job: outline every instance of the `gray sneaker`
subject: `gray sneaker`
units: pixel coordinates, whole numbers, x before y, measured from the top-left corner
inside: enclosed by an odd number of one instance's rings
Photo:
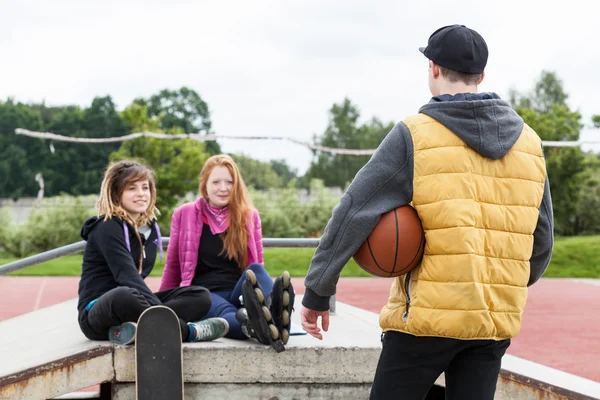
[[[109,328],[109,341],[116,344],[123,345],[127,345],[133,343],[135,339],[137,324],[133,322],[125,322],[118,326],[114,326]]]
[[[215,318],[210,318],[201,321],[188,323],[191,329],[193,329],[192,338],[191,342],[206,341],[210,341],[218,339],[226,335],[229,329],[229,323],[223,318],[217,317]]]

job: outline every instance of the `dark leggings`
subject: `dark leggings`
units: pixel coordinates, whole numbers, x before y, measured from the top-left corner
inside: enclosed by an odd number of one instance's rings
[[[140,316],[150,305],[144,297],[135,289],[127,287],[117,287],[102,295],[87,313],[87,326],[91,329],[83,329],[87,337],[93,340],[107,340],[109,328],[127,322],[137,322]],[[171,308],[179,317],[183,341],[188,341],[189,329],[187,322],[198,321],[207,314],[211,304],[210,292],[202,287],[194,286],[192,287],[179,287],[155,293],[164,306]]]
[[[229,324],[229,330],[225,337],[236,339],[248,339],[243,333],[240,325],[235,316],[236,312],[242,306],[239,300],[242,285],[245,279],[245,272],[241,277],[232,291],[227,291],[211,292],[212,304],[208,312],[204,318],[217,317],[221,317],[227,320]],[[266,298],[271,294],[273,286],[273,281],[271,277],[264,267],[261,264],[255,263],[247,267],[254,272]]]

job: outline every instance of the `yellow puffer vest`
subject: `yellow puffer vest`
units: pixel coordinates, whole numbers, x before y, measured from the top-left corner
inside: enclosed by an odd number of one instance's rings
[[[422,263],[409,274],[394,279],[387,304],[380,313],[380,326],[384,331],[393,330],[420,336],[435,336],[460,339],[486,339],[501,340],[516,336],[520,329],[522,311],[526,303],[529,274],[529,262],[533,247],[533,233],[537,224],[546,175],[546,168],[540,139],[532,129],[525,125],[519,139],[505,157],[496,161],[479,154],[444,126],[427,115],[420,114],[407,118],[404,122],[410,130],[414,145],[414,183],[413,204],[423,224],[426,240],[426,246]]]

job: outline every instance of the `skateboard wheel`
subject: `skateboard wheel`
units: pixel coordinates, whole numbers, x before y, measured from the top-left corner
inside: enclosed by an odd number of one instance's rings
[[[276,325],[270,324],[269,323],[269,327],[271,331],[271,334],[273,341],[277,341],[279,338],[279,332],[275,326]]]
[[[282,317],[282,322],[284,326],[290,325],[289,324],[290,320],[290,316],[288,310],[283,310]]]
[[[287,289],[289,286],[291,278],[290,275],[288,271],[284,271],[282,275],[282,284],[284,289]]]
[[[283,291],[282,302],[283,306],[286,307],[289,305],[290,298],[289,296],[289,292],[286,290]]]
[[[282,340],[283,344],[287,344],[287,343],[289,339],[289,331],[287,329],[283,329],[281,333]]]
[[[245,275],[246,273],[246,277],[250,282],[253,287],[254,286],[256,285],[257,281],[255,273],[251,270],[246,270]]]
[[[257,298],[260,303],[263,303],[264,301],[264,295],[262,291],[258,288],[255,288],[254,290],[256,294]]]
[[[265,318],[267,321],[271,321],[272,319],[271,313],[269,309],[266,306],[262,306],[262,308]]]

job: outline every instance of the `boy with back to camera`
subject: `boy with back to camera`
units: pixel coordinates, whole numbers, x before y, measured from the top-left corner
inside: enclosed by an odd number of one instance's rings
[[[400,206],[413,204],[425,230],[426,246],[421,264],[411,272],[393,280],[388,301],[379,314],[383,346],[371,391],[371,399],[423,399],[441,373],[445,373],[446,399],[493,399],[502,359],[513,338],[519,333],[528,288],[542,276],[550,261],[553,245],[553,221],[552,204],[541,139],[506,102],[494,93],[478,93],[488,56],[487,44],[477,32],[462,25],[441,27],[430,36],[427,47],[418,49],[429,59],[429,87],[433,98],[415,114],[398,123],[382,142],[371,159],[358,173],[336,207],[313,258],[305,282],[306,292],[303,298],[302,326],[310,334],[320,339],[329,326],[329,298],[334,294],[341,270],[372,231],[381,215]]]

